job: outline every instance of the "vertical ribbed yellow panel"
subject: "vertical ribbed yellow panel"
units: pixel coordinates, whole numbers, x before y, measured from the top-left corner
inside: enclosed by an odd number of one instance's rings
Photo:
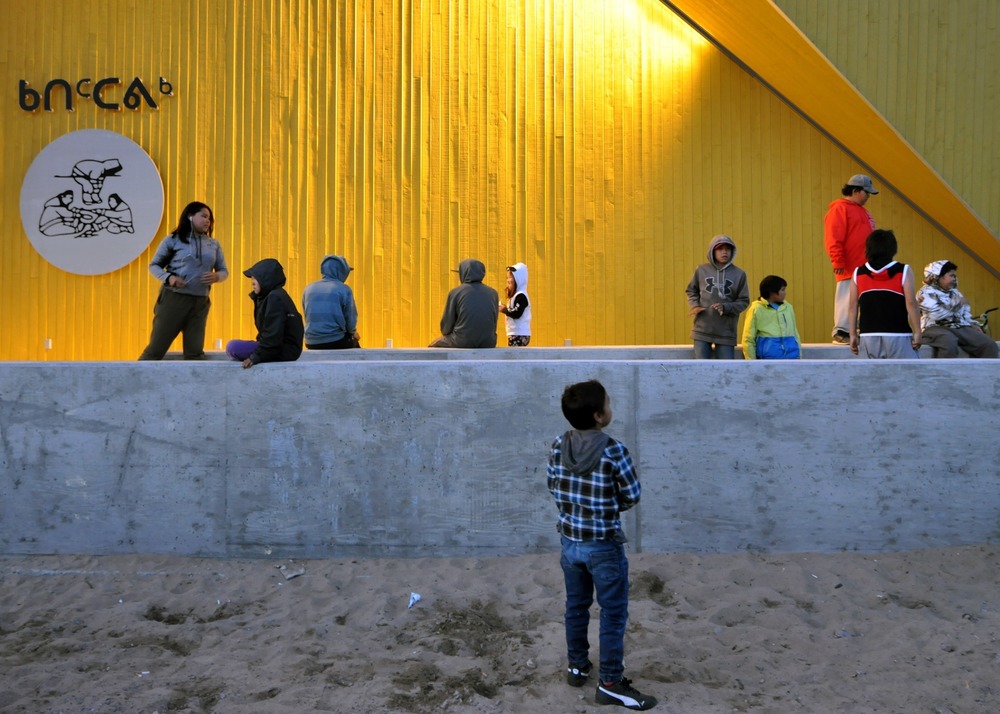
[[[822,215],[846,178],[861,170],[852,159],[656,0],[263,0],[233,1],[37,0],[31,3],[3,3],[0,27],[0,145],[4,158],[0,175],[0,359],[135,359],[146,342],[157,288],[146,269],[154,247],[122,270],[96,277],[73,276],[46,263],[31,247],[20,225],[18,198],[25,170],[47,143],[74,129],[99,128],[120,132],[145,148],[160,170],[167,200],[161,238],[190,199],[210,203],[233,278],[214,288],[207,342],[255,335],[242,270],[263,257],[276,257],[286,266],[289,292],[298,300],[326,253],[344,254],[351,263],[363,345],[425,346],[436,334],[446,293],[458,283],[452,269],[466,256],[486,263],[488,283],[502,290],[505,266],[520,260],[530,265],[534,344],[663,344],[689,341],[684,288],[714,233],[732,234],[753,287],[767,272],[786,276],[806,341],[827,341],[834,285],[822,246]],[[15,93],[20,78],[36,86],[54,78],[140,77],[149,85],[162,75],[174,85],[174,96],[161,98],[159,110],[107,112],[81,100],[74,111],[22,112]],[[975,302],[1000,301],[995,279],[963,257],[903,200],[885,191],[869,203],[880,224],[896,228],[905,247],[900,258],[918,264],[946,255],[962,265],[963,286]]]
[[[812,0],[776,0],[778,6],[962,197],[996,234],[1000,232],[1000,124],[1000,72],[1000,4],[994,0],[861,0],[849,3],[817,3]]]

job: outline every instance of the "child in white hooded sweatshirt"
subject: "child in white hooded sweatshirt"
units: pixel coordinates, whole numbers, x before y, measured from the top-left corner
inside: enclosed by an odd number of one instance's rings
[[[508,304],[499,303],[499,311],[506,316],[506,331],[509,347],[520,347],[527,346],[530,341],[531,308],[527,292],[528,270],[526,264],[519,262],[507,268],[506,294],[508,298]]]

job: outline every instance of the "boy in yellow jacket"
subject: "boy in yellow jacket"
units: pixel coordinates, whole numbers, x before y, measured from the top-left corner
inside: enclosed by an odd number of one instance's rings
[[[792,305],[785,301],[787,282],[779,276],[769,275],[760,282],[760,297],[750,305],[744,324],[743,341],[744,359],[800,359],[800,340]]]

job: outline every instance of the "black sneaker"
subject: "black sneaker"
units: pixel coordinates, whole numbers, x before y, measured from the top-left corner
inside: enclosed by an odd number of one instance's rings
[[[595,702],[601,705],[619,705],[631,710],[645,711],[654,707],[658,703],[654,697],[642,694],[631,686],[631,681],[624,677],[619,682],[612,684],[599,683],[596,691]]]
[[[584,667],[578,668],[572,666],[568,667],[567,674],[567,682],[570,686],[577,687],[583,687],[587,682],[592,669],[592,665],[589,661]]]
[[[837,331],[832,338],[832,343],[839,345],[850,345],[850,338],[848,333],[841,331]]]

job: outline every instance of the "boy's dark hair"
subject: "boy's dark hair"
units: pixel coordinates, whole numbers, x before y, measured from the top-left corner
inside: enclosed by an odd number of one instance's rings
[[[593,428],[596,424],[594,417],[595,413],[603,412],[607,396],[604,386],[597,379],[568,385],[562,394],[561,405],[564,416],[575,429],[584,430]]]
[[[852,196],[856,192],[860,191],[865,192],[865,190],[863,187],[846,184],[842,187],[841,191],[843,196],[848,197]]]
[[[897,241],[893,231],[886,229],[876,229],[870,233],[866,240],[865,249],[867,262],[876,270],[880,269],[892,261],[898,249]]]
[[[773,275],[768,275],[760,281],[760,297],[766,300],[771,294],[775,294],[787,286],[787,282],[779,276]]]

